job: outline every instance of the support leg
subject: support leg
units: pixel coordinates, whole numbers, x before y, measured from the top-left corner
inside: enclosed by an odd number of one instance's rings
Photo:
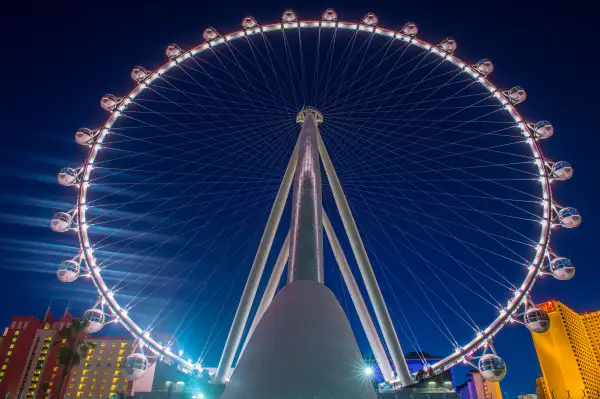
[[[297,160],[299,145],[297,143],[292,156],[289,162],[284,176],[276,197],[255,257],[241,298],[223,351],[215,377],[215,381],[221,383],[225,383],[229,376],[232,364],[240,343],[261,277],[281,218],[294,176]]]
[[[326,233],[342,275],[351,297],[354,306],[357,312],[363,328],[364,329],[378,365],[386,381],[391,381],[393,378],[393,371],[391,367],[385,351],[376,329],[359,288],[350,268],[349,264],[327,215],[323,210],[323,223]]]
[[[281,280],[282,274],[289,257],[289,232],[279,254],[261,301],[254,317],[252,323],[240,352],[240,357],[241,357],[249,340],[251,337],[257,325],[274,298],[278,285]]]
[[[321,136],[318,136],[318,147],[326,174],[332,190],[338,211],[340,215],[365,284],[386,344],[390,352],[395,369],[402,386],[412,383],[412,379],[390,316],[376,279],[368,256],[341,185]]]

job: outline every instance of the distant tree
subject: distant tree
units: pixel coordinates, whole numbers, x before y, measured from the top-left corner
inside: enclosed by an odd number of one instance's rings
[[[67,385],[68,378],[73,368],[80,364],[81,360],[85,358],[90,350],[96,346],[93,343],[84,341],[88,336],[85,330],[88,321],[84,319],[73,319],[70,324],[59,332],[60,341],[54,343],[58,348],[57,364],[62,365],[61,378],[58,390],[59,399],[64,397],[64,391]]]

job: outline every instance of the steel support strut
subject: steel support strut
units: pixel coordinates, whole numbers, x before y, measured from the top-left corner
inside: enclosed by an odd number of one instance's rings
[[[289,162],[277,194],[255,257],[229,333],[227,339],[218,367],[215,377],[215,381],[221,383],[225,383],[229,377],[230,370],[236,353],[238,349],[256,293],[277,230],[293,180],[296,166],[299,146],[297,143],[292,156]]]
[[[301,111],[302,128],[299,139],[299,148],[293,186],[292,203],[292,217],[290,233],[290,252],[288,268],[288,283],[300,280],[311,280],[324,283],[323,252],[322,197],[321,170],[319,161],[317,115],[318,111],[308,108]]]
[[[386,344],[390,352],[398,378],[403,387],[412,383],[412,379],[390,316],[376,279],[368,256],[341,185],[321,136],[318,135],[318,147],[326,174],[333,193],[337,208],[347,234],[370,300],[372,304]]]
[[[240,358],[242,355],[246,346],[252,335],[257,325],[260,321],[265,312],[271,303],[275,295],[283,273],[284,269],[289,257],[289,233],[280,251],[270,278],[256,313],[253,319],[252,323],[240,352]]]
[[[386,381],[393,380],[393,372],[384,348],[371,317],[357,283],[354,277],[342,248],[329,219],[324,210],[323,212],[323,225],[345,283],[350,294],[351,298],[369,342],[380,370]]]

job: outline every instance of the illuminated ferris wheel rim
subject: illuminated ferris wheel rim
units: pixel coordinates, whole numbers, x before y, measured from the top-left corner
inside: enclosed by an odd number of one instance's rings
[[[188,370],[200,369],[200,365],[191,362],[172,352],[170,347],[158,342],[151,337],[151,331],[145,331],[138,326],[114,298],[114,294],[109,290],[100,274],[100,268],[96,265],[87,230],[86,217],[86,201],[91,173],[95,159],[110,129],[129,104],[158,78],[185,60],[212,48],[240,38],[258,34],[304,28],[331,29],[341,29],[361,31],[399,40],[431,52],[470,75],[504,106],[526,138],[537,166],[543,197],[543,213],[540,220],[542,227],[535,255],[524,281],[513,297],[490,325],[478,333],[472,341],[461,347],[457,347],[455,352],[427,368],[432,374],[438,374],[472,357],[474,352],[482,348],[487,349],[491,339],[501,330],[504,325],[513,320],[519,309],[525,303],[534,284],[544,267],[544,261],[550,254],[549,244],[552,226],[556,209],[552,201],[552,194],[550,184],[553,178],[537,142],[533,129],[519,113],[512,102],[508,92],[501,90],[491,83],[477,67],[461,60],[450,51],[443,50],[441,46],[436,46],[405,32],[408,24],[400,31],[386,29],[378,26],[375,14],[366,14],[375,17],[375,23],[369,24],[366,16],[362,23],[324,20],[318,21],[285,21],[259,26],[253,18],[248,17],[243,20],[244,28],[226,35],[220,35],[212,28],[206,29],[204,37],[206,41],[188,51],[183,51],[173,44],[169,48],[179,52],[155,71],[150,73],[125,97],[117,102],[110,116],[94,138],[88,155],[81,169],[79,189],[76,208],[77,230],[80,242],[81,256],[87,271],[100,296],[101,307],[106,305],[113,316],[145,347],[159,357],[174,360]],[[254,26],[246,27],[245,23],[250,25],[253,20]]]

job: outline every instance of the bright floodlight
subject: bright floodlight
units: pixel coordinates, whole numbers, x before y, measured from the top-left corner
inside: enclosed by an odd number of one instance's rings
[[[366,366],[364,369],[364,371],[365,375],[370,377],[371,376],[372,376],[374,371],[372,367],[370,366]]]

